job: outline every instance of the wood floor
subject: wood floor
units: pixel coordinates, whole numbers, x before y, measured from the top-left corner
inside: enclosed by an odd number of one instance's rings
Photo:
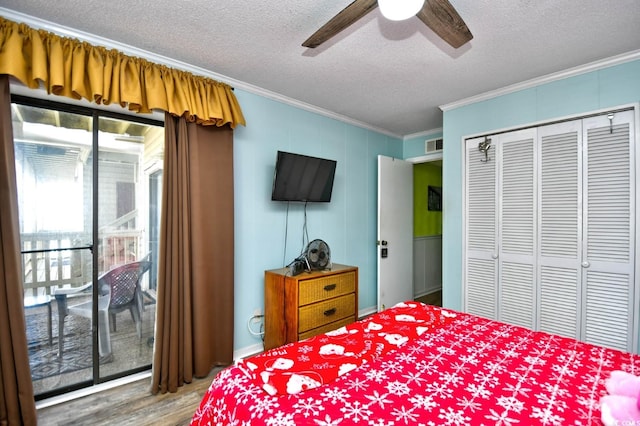
[[[442,306],[442,291],[438,291],[431,293],[421,297],[416,298],[416,301],[417,300],[424,303],[437,306]]]
[[[38,425],[188,425],[202,398],[219,369],[215,369],[206,379],[194,379],[192,383],[180,387],[176,393],[172,393],[153,395],[149,392],[151,378],[120,386],[71,401],[38,410]]]

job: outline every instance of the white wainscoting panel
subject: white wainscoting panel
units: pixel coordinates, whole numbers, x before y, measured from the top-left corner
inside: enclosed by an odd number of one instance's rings
[[[442,286],[442,235],[434,235],[436,236],[414,237],[413,250],[414,263],[413,272],[414,297],[420,297],[433,292],[441,290]]]

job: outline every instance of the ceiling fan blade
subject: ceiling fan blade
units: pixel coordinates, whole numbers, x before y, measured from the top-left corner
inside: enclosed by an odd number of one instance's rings
[[[314,48],[320,45],[348,27],[377,7],[377,0],[355,0],[335,16],[319,29],[304,42],[302,46],[310,48]]]
[[[440,37],[446,42],[456,49],[471,40],[473,36],[465,23],[455,9],[448,0],[426,0],[422,9],[417,13],[417,17]]]

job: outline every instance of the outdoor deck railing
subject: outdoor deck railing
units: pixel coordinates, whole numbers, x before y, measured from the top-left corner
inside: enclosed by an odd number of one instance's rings
[[[40,233],[21,233],[23,282],[25,296],[51,295],[51,288],[80,286],[90,281],[92,272],[91,265],[92,256],[90,250],[56,250],[62,248],[79,248],[86,247],[90,238],[76,232],[62,233],[38,232]],[[142,231],[131,229],[102,232],[97,245],[98,251],[98,268],[99,274],[107,271],[117,265],[133,261],[140,257],[142,237]]]

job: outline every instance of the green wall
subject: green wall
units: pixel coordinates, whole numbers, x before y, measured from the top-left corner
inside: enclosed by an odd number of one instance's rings
[[[431,162],[425,163],[415,164],[413,169],[414,177],[413,181],[414,185],[414,236],[417,237],[437,235],[442,235],[442,211],[438,211],[428,210],[428,187],[431,186],[442,188],[442,169],[441,162]]]

